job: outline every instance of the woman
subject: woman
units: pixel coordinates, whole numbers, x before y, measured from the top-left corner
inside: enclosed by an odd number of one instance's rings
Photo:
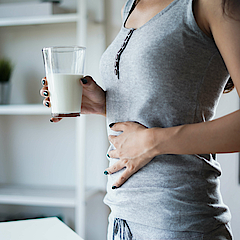
[[[196,239],[212,240],[233,239],[229,225],[230,212],[223,203],[219,189],[219,179],[221,169],[215,158],[216,153],[240,152],[240,110],[216,120],[212,120],[217,103],[230,74],[236,89],[240,94],[240,18],[240,2],[227,0],[127,0],[122,12],[123,25],[118,35],[102,56],[100,67],[106,90],[104,91],[88,76],[82,79],[83,91],[82,113],[106,114],[109,127],[108,132],[111,145],[107,155],[111,164],[104,172],[108,177],[107,194],[104,201],[111,209],[109,220],[108,239],[137,239],[152,240],[179,239],[183,240]],[[46,78],[41,93],[45,97],[44,104],[50,107],[50,102]],[[55,123],[61,119],[50,119]]]

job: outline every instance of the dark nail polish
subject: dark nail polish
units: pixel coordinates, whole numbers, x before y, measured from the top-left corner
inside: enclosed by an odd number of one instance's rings
[[[42,85],[45,85],[46,84],[46,80],[44,78],[42,81]]]
[[[112,189],[117,189],[117,187],[116,186],[112,186]]]
[[[88,82],[86,78],[82,78],[81,80],[83,84],[87,84]]]
[[[115,123],[112,123],[108,125],[110,126],[108,127],[112,128],[113,127]]]
[[[46,101],[45,106],[49,107],[49,102],[47,102]]]
[[[110,158],[110,155],[108,154],[107,153],[107,157]]]
[[[107,175],[109,174],[108,171],[104,171],[104,174]]]
[[[43,94],[44,96],[48,96],[48,91],[44,91]]]
[[[51,120],[50,118],[50,122],[53,122],[52,118]]]

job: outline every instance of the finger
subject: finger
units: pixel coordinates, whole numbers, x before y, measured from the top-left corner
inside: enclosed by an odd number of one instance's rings
[[[110,142],[114,145],[115,141],[116,143],[116,138],[119,137],[114,135],[109,135],[108,138]]]
[[[112,174],[117,172],[125,167],[124,161],[120,160],[118,161],[108,168],[104,170],[106,171],[105,172],[109,173],[107,174]]]
[[[86,76],[80,79],[80,83],[81,83],[83,87],[83,91],[95,92],[97,88],[100,88],[98,84],[95,82],[91,76]]]
[[[43,97],[45,97],[49,96],[49,94],[48,87],[43,87],[40,91],[40,95]]]
[[[45,77],[41,79],[41,83],[43,86],[47,86],[48,85],[46,77]]]
[[[113,123],[109,124],[109,127],[114,131],[124,131],[128,126],[132,124],[132,122],[119,122],[117,123]]]
[[[49,108],[50,106],[51,108],[50,98],[48,97],[43,100],[43,105]]]
[[[62,118],[52,118],[51,117],[50,122],[52,122],[56,123],[62,120]]]
[[[130,171],[128,168],[126,168],[118,180],[113,184],[112,189],[114,189],[118,188],[124,184],[135,172]]]
[[[110,158],[117,158],[115,159],[120,158],[119,154],[117,150],[112,150],[108,152],[107,156]]]
[[[80,83],[81,83],[83,87],[88,87],[90,89],[95,87],[96,83],[91,76],[86,76],[80,79]]]

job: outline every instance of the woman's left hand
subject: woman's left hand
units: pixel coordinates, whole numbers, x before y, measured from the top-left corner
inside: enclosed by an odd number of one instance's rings
[[[120,123],[116,123],[110,128],[114,131],[118,131],[123,132],[118,136],[109,135],[109,139],[116,149],[109,152],[108,154],[110,158],[120,158],[117,162],[108,168],[106,169],[105,173],[112,174],[124,168],[126,168],[116,183],[111,187],[114,189],[119,187],[136,172],[152,160],[154,156],[154,141],[152,131],[144,126],[138,123],[134,122],[122,122]]]

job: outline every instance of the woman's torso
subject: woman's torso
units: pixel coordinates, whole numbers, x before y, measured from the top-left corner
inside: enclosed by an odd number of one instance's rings
[[[195,21],[192,10],[192,0],[175,0],[169,5],[143,25],[133,32],[120,56],[119,67],[119,77],[114,73],[116,60],[115,58],[130,30],[123,25],[118,35],[103,55],[100,66],[102,78],[107,92],[107,123],[127,121],[136,121],[148,127],[169,127],[200,122],[209,120],[213,117],[215,108],[228,76],[227,70],[214,42],[201,31]],[[230,217],[228,210],[222,201],[219,189],[219,177],[221,173],[220,166],[211,155],[161,155],[156,157],[147,165],[131,177],[121,188],[112,190],[111,186],[120,175],[122,171],[108,176],[108,192],[104,201],[109,205],[116,217],[143,224],[166,229],[184,231],[209,231],[220,223],[228,222]],[[134,0],[128,0],[124,9],[124,24],[128,16]],[[108,134],[118,134],[113,132],[108,128]],[[118,159],[110,159],[111,165]]]

